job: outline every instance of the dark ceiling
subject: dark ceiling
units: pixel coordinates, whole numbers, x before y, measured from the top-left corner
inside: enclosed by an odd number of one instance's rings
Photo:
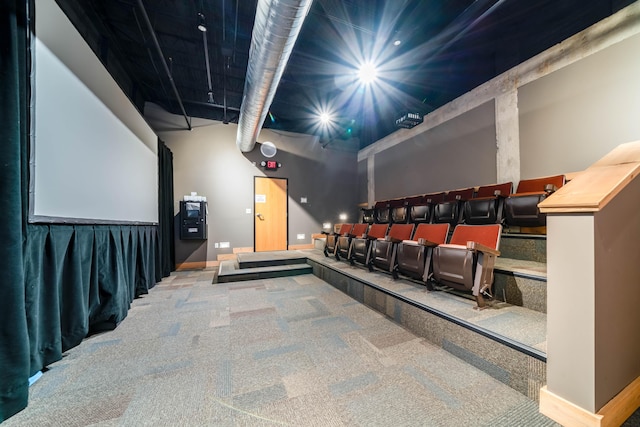
[[[393,0],[315,0],[305,21],[271,105],[264,127],[320,135],[328,144],[358,137],[360,149],[396,130],[395,119],[404,112],[428,113],[481,84],[623,8],[634,0]],[[176,114],[183,114],[166,70],[171,74],[187,116],[237,123],[241,103],[257,0],[143,0],[144,13],[138,0],[56,0],[138,109],[143,112],[145,102],[153,102]],[[361,59],[374,59],[378,64],[378,81],[364,89],[354,81],[353,76]],[[317,126],[317,114],[323,108],[331,111],[334,124],[329,128]],[[146,12],[164,58],[164,64],[145,21]],[[198,30],[199,12],[204,16],[208,31],[204,33]],[[210,65],[211,97],[205,55],[205,35]],[[397,39],[403,41],[398,47],[392,43]]]

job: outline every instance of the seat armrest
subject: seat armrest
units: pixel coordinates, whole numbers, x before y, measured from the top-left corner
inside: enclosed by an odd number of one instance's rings
[[[468,241],[467,244],[467,249],[472,251],[476,251],[486,253],[493,255],[498,256],[500,255],[500,251],[473,241]]]
[[[392,243],[397,244],[403,241],[401,240],[403,239],[399,239],[394,237],[385,236],[388,238],[384,239]]]
[[[321,231],[321,234],[327,235],[331,234],[329,232],[325,231]]]
[[[423,238],[419,238],[417,243],[422,246],[431,247],[439,246],[438,245],[438,243],[433,242]]]

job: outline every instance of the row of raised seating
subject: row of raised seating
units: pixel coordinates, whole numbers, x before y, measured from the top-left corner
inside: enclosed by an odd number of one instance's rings
[[[376,268],[392,274],[395,279],[401,274],[423,282],[433,291],[432,281],[446,286],[465,291],[471,291],[475,297],[479,308],[485,307],[484,294],[490,294],[493,281],[493,268],[495,257],[499,255],[498,250],[502,226],[498,224],[488,225],[469,225],[461,224],[456,226],[448,242],[450,224],[432,224],[428,223],[408,224],[342,224],[339,235],[334,236],[333,250],[329,245],[325,245],[325,255],[333,255],[339,260],[344,258],[354,265],[358,263],[366,266],[372,271]]]
[[[485,304],[483,294],[491,294],[495,258],[500,255],[499,246],[503,223],[525,227],[537,227],[545,224],[545,217],[538,212],[537,204],[565,183],[563,175],[521,181],[516,193],[511,193],[512,183],[497,184],[377,202],[373,208],[363,210],[363,222],[356,224],[342,224],[335,234],[326,237],[325,255],[347,260],[353,264],[361,264],[372,270],[377,269],[390,273],[397,279],[400,275],[424,282],[431,290],[434,283],[460,290],[471,291],[481,309]]]
[[[540,227],[546,225],[546,216],[538,211],[537,205],[549,195],[564,185],[564,175],[553,176],[520,181],[516,192],[512,193],[512,182],[495,184],[416,196],[377,202],[373,207],[363,210],[363,222],[370,223],[446,223],[452,226],[462,223],[475,225],[484,224],[504,224],[508,226],[531,227]]]

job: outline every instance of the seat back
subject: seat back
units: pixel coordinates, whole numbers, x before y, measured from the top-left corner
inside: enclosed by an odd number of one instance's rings
[[[360,237],[366,233],[369,226],[369,224],[365,223],[357,223],[359,224],[354,224],[354,225],[351,231],[351,235],[354,237]]]
[[[412,240],[417,241],[420,239],[422,239],[438,244],[445,244],[450,228],[449,224],[425,224],[423,223],[418,225],[412,238]]]
[[[465,201],[472,198],[474,193],[474,187],[452,191],[446,194],[444,201],[436,204],[434,208],[433,219],[433,223],[447,223],[454,226],[461,221],[462,207]]]
[[[395,199],[389,201],[389,205],[391,218],[391,223],[398,223],[402,224],[407,222],[407,207],[404,199]]]
[[[465,223],[474,225],[502,223],[503,219],[503,211],[504,199],[512,192],[512,182],[489,185],[479,187],[473,198],[466,201],[463,206],[463,218]]]
[[[347,223],[341,224],[334,224],[334,233],[326,236],[324,251],[325,256],[329,256],[329,254],[335,254],[338,240],[340,236],[344,236],[348,235],[351,231],[353,224]]]
[[[478,187],[478,189],[473,199],[479,198],[492,197],[506,197],[510,195],[512,191],[513,187],[512,182],[505,182],[507,183],[487,185]]]
[[[345,236],[351,233],[352,227],[353,229],[353,224],[348,223],[345,223],[341,224],[339,229],[337,233],[335,233],[341,236]]]
[[[552,176],[532,179],[522,180],[519,183],[517,188],[516,195],[526,193],[545,193],[545,187],[549,184],[554,185],[556,190],[564,185],[564,181],[565,179],[564,175],[555,175],[557,176]]]
[[[375,266],[383,270],[390,272],[394,269],[396,262],[396,249],[397,243],[411,238],[415,226],[412,224],[392,224],[387,235],[388,240],[379,239],[373,242],[372,252],[370,257],[371,267]]]
[[[402,243],[398,244],[396,260],[398,274],[400,273],[415,279],[427,281],[431,271],[431,256],[432,246],[427,246],[409,243],[406,240]],[[413,241],[424,239],[437,244],[442,244],[446,242],[447,237],[449,230],[449,224],[434,224],[420,223],[417,226],[412,238]]]
[[[455,245],[461,245],[466,246],[469,241],[475,242],[496,250],[499,249],[500,238],[502,230],[502,226],[498,224],[482,225],[471,225],[459,224],[454,230],[449,243]]]
[[[362,223],[371,224],[375,223],[375,212],[374,208],[363,208],[362,211]]]
[[[389,230],[388,237],[393,240],[407,240],[411,239],[414,229],[414,224],[393,224]]]
[[[420,195],[406,198],[405,201],[407,209],[408,221],[412,223],[425,223],[430,221],[431,217],[431,211],[427,202],[424,196]]]
[[[537,205],[541,202],[551,193],[564,185],[564,175],[553,176],[519,181],[518,188],[516,193],[509,196],[505,201],[505,216],[507,225],[525,227],[540,227],[546,225],[546,214],[540,213]],[[547,187],[552,187],[549,191]]]
[[[371,225],[367,234],[368,237],[377,239],[379,238],[383,238],[386,236],[388,228],[388,224],[375,224]]]
[[[390,216],[389,201],[378,201],[374,206],[374,217],[375,223],[388,224],[390,221]]]

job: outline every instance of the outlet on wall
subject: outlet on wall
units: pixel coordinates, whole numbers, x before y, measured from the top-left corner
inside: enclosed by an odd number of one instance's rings
[[[300,240],[304,240],[305,238],[305,234],[297,234],[297,239]]]
[[[219,247],[222,248],[229,248],[230,246],[230,242],[220,242]]]

